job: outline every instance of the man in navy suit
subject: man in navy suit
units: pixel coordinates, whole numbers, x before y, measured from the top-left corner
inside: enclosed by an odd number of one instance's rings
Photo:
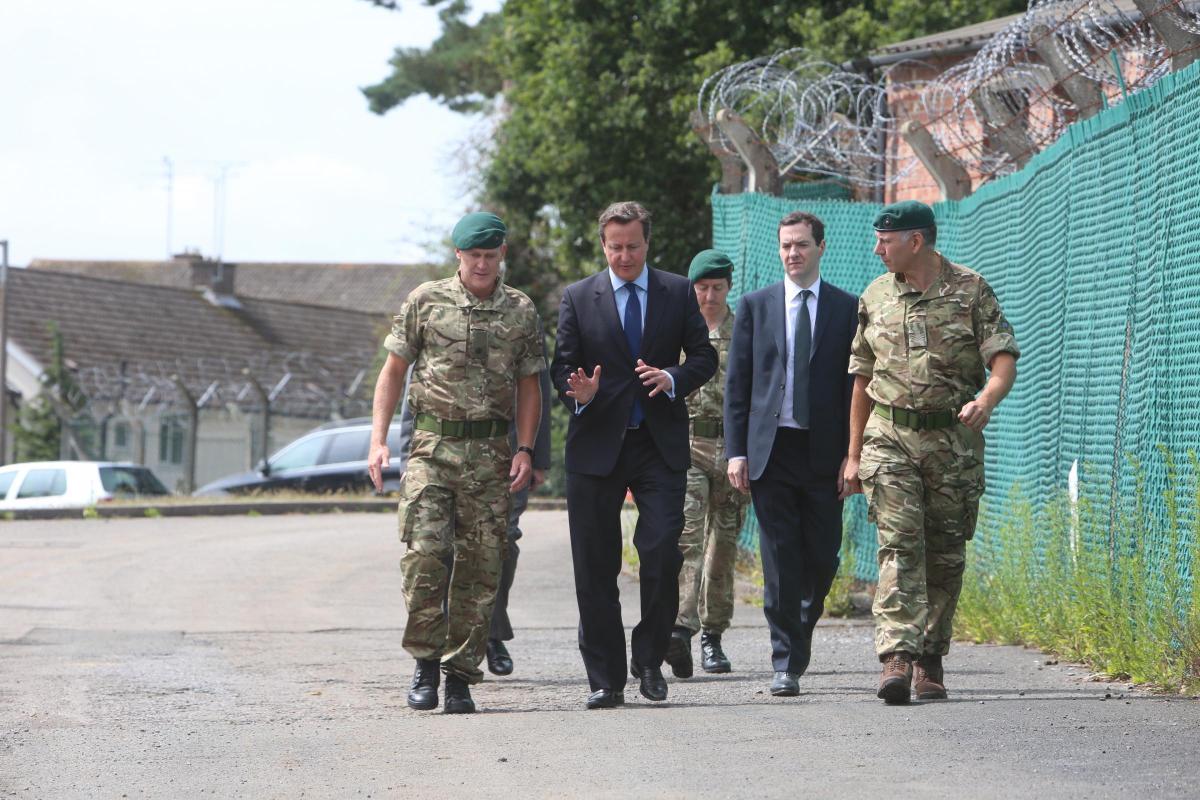
[[[688,414],[684,398],[714,375],[718,359],[687,278],[647,267],[651,223],[649,211],[636,202],[613,203],[599,218],[599,234],[609,269],[566,287],[561,302],[552,379],[571,415],[566,444],[567,500],[577,600],[580,609],[579,644],[590,686],[588,709],[621,706],[626,679],[625,640],[617,582],[621,567],[622,542],[620,516],[627,490],[632,492],[640,514],[633,539],[640,559],[641,620],[633,630],[628,671],[640,681],[640,694],[653,701],[666,700],[667,687],[661,668],[678,608],[678,574],[683,561],[677,544],[682,530],[687,468],[690,464]]]
[[[847,374],[851,345],[857,326],[855,297],[820,279],[820,260],[825,251],[824,224],[814,215],[793,211],[779,222],[779,253],[786,279],[740,298],[728,359],[724,422],[729,478],[735,489],[750,493],[760,529],[760,551],[764,582],[764,611],[770,630],[774,679],[769,690],[776,696],[793,696],[799,693],[798,680],[809,664],[812,634],[837,571],[842,530],[842,502],[846,495],[842,473],[848,445],[849,406],[853,384]]]

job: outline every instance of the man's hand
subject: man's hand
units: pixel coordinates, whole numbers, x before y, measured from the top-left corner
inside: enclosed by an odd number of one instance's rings
[[[382,470],[389,467],[389,451],[386,443],[372,443],[368,459],[368,474],[377,492],[381,492],[383,487],[382,480]]]
[[[729,461],[727,467],[727,475],[731,485],[737,490],[744,494],[749,494],[748,461],[746,458],[737,458]]]
[[[514,479],[510,487],[510,493],[516,493],[528,486],[533,473],[532,464],[532,457],[526,451],[519,451],[513,456],[510,477]]]
[[[540,487],[545,482],[546,474],[545,470],[535,468],[533,471],[532,478],[530,484],[530,491],[534,491]]]
[[[960,421],[976,433],[981,432],[991,419],[992,407],[985,401],[978,398],[965,404],[958,415]]]
[[[596,364],[592,376],[587,376],[583,368],[579,367],[576,372],[569,374],[567,378],[568,388],[566,395],[574,399],[581,405],[587,405],[594,397],[598,389],[601,373],[601,367]]]
[[[648,396],[653,398],[656,394],[669,392],[673,386],[673,381],[670,375],[663,370],[647,365],[642,359],[638,359],[635,371],[641,379],[644,386],[653,387]]]
[[[847,455],[843,460],[837,482],[839,500],[844,500],[855,494],[864,492],[859,477],[860,457]]]

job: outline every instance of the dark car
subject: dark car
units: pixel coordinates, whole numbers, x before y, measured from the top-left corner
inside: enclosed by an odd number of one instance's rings
[[[367,471],[367,460],[372,425],[368,417],[325,424],[298,438],[259,464],[254,471],[224,477],[195,490],[194,495],[243,494],[253,492],[287,490],[320,493],[345,492],[365,492],[373,490]],[[390,427],[388,437],[391,466],[383,471],[384,493],[398,490],[400,481],[399,456],[400,422],[396,421]]]

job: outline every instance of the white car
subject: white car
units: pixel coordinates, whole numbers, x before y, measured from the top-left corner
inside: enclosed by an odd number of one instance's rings
[[[0,468],[0,511],[29,509],[84,508],[119,497],[162,496],[171,493],[147,467],[131,463],[76,461],[23,462]]]

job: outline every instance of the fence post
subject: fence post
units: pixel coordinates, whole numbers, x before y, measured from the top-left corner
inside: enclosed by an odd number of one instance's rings
[[[1055,78],[1077,108],[1079,119],[1085,119],[1095,114],[1104,107],[1104,97],[1099,84],[1083,75],[1068,63],[1058,46],[1051,29],[1046,24],[1038,24],[1031,28],[1029,35],[1030,41]]]
[[[1179,5],[1178,0],[1133,0],[1143,17],[1151,26],[1164,43],[1171,56],[1173,71],[1179,72],[1200,57],[1200,36],[1180,26],[1175,16],[1173,9]]]
[[[926,128],[917,120],[909,120],[902,125],[900,131],[902,137],[913,150],[917,157],[934,178],[945,200],[959,200],[968,196],[972,189],[971,177],[965,168],[955,159],[940,147]]]
[[[190,495],[196,489],[195,482],[196,452],[198,425],[198,404],[182,380],[177,374],[170,377],[183,399],[187,408],[188,418],[188,426],[184,446],[183,460],[184,474],[182,492]]]
[[[270,406],[272,401],[261,385],[253,376],[250,368],[243,368],[242,373],[246,378],[248,383],[257,395],[261,406],[261,423],[258,440],[258,448],[261,459],[265,460],[269,454],[269,429],[271,418]],[[256,462],[253,458],[253,451],[251,457],[251,469]]]
[[[1009,108],[1006,102],[996,93],[980,85],[971,92],[970,97],[984,124],[984,130],[996,143],[998,149],[1009,156],[1019,169],[1030,160],[1036,148],[1025,131],[1019,127],[1021,113]]]
[[[728,109],[721,109],[717,115],[717,125],[732,142],[738,154],[749,170],[748,192],[758,192],[779,196],[782,192],[782,179],[777,162],[770,150],[736,113]]]
[[[722,175],[720,183],[720,193],[725,194],[737,194],[743,191],[745,176],[745,167],[739,155],[735,152],[731,152],[722,147],[712,134],[712,125],[704,115],[698,109],[692,112],[690,119],[693,130],[719,162],[722,170]]]

